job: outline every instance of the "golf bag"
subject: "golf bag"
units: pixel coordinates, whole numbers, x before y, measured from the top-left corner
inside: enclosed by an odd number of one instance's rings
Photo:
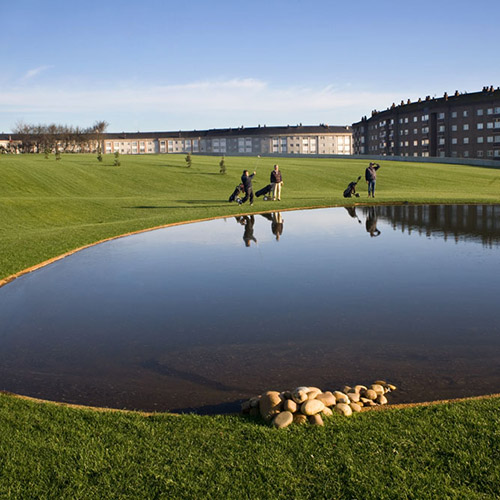
[[[349,198],[353,196],[354,195],[355,197],[359,197],[359,195],[356,191],[356,186],[359,181],[361,178],[361,176],[359,176],[356,181],[354,181],[348,184],[347,188],[344,190],[343,195],[345,198]]]
[[[266,195],[270,193],[272,188],[271,184],[268,184],[268,185],[261,189],[255,193],[257,197],[259,197],[263,195]]]
[[[239,199],[239,195],[243,193],[244,192],[244,188],[243,184],[239,184],[230,196],[228,201],[231,202],[240,200]]]

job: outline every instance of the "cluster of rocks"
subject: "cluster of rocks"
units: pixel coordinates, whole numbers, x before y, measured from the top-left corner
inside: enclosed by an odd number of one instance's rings
[[[363,407],[369,407],[387,404],[386,394],[397,388],[393,385],[381,380],[377,380],[368,387],[363,385],[357,385],[353,387],[345,386],[342,391],[322,391],[318,388],[304,386],[298,387],[291,391],[280,392],[276,391],[267,391],[242,403],[242,413],[254,416],[260,416],[267,422],[271,422],[275,428],[284,428],[293,423],[303,424],[308,422],[313,425],[324,425],[323,418],[331,416],[335,412],[345,416],[350,416],[354,412],[361,412]]]

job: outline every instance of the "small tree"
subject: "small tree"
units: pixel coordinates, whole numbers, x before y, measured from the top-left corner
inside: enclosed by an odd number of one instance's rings
[[[97,151],[98,155],[97,156],[98,161],[101,162],[103,161],[102,153],[101,148],[102,147],[98,146]]]
[[[55,159],[57,160],[61,160],[61,154],[57,146],[56,145]]]
[[[49,158],[51,151],[49,147],[46,147],[44,151],[45,159],[49,159]]]
[[[220,174],[226,174],[226,170],[225,159],[223,156],[219,163],[220,169]]]
[[[121,164],[120,160],[119,159],[119,153],[117,150],[114,154],[115,160],[114,159],[114,164],[112,165],[116,166],[120,166]]]
[[[187,166],[187,168],[190,168],[192,165],[192,158],[190,153],[188,153],[185,159]]]

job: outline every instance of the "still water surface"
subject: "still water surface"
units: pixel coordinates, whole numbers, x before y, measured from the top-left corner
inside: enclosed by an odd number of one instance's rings
[[[391,397],[391,402],[406,402],[500,392],[500,329],[497,315],[500,267],[500,206],[405,206],[349,209],[339,208],[265,214],[223,219],[162,229],[103,243],[24,276],[0,288],[0,389],[37,397],[86,404],[146,410],[192,410],[200,412],[221,412],[237,410],[235,402],[269,389],[283,390],[304,384],[330,389],[384,378],[400,387]]]

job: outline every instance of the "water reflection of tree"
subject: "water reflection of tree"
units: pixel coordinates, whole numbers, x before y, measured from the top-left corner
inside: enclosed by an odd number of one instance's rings
[[[245,215],[243,216],[239,216],[235,217],[236,221],[240,224],[244,226],[244,231],[243,238],[246,247],[250,247],[251,241],[258,242],[254,236],[254,229],[255,219],[253,215]]]

